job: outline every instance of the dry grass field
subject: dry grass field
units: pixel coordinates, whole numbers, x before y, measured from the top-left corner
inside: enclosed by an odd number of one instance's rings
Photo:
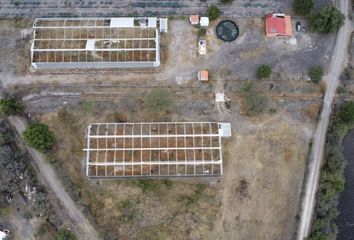
[[[55,112],[41,114],[40,120],[49,125],[57,137],[54,158],[57,164],[68,176],[74,187],[71,192],[78,197],[78,202],[87,207],[88,213],[105,233],[120,239],[275,239],[290,239],[294,233],[306,158],[314,121],[309,116],[302,116],[300,108],[297,113],[310,122],[304,125],[292,115],[287,107],[279,107],[279,112],[262,114],[258,117],[250,119],[239,114],[237,102],[233,108],[233,113],[220,116],[216,107],[212,105],[208,117],[195,115],[186,117],[186,110],[177,102],[174,113],[156,117],[143,110],[139,101],[125,99],[109,103],[82,102],[76,106],[63,108]],[[89,180],[85,177],[84,168],[83,149],[85,128],[90,122],[153,121],[159,120],[186,121],[192,119],[199,119],[231,121],[233,129],[233,138],[224,141],[224,176],[219,179],[125,180]],[[195,109],[197,113],[201,109]]]

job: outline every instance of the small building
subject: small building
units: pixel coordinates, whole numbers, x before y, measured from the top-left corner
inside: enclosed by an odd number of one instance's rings
[[[215,92],[215,101],[218,102],[225,102],[226,98],[224,92]]]
[[[286,36],[292,36],[292,29],[291,16],[280,13],[271,13],[266,15],[266,35],[267,37]]]
[[[208,27],[209,25],[209,17],[201,17],[200,20],[200,26],[203,27]]]
[[[194,25],[200,24],[199,23],[199,15],[191,15],[189,19],[191,24]]]
[[[160,20],[160,32],[165,33],[169,32],[168,31],[168,19],[166,18],[162,18],[158,19]]]
[[[208,81],[208,71],[206,70],[202,70],[198,72],[198,80],[201,81]]]
[[[206,53],[206,40],[204,40],[200,39],[199,42],[199,47],[198,51],[199,49],[199,54],[201,55],[205,55]]]

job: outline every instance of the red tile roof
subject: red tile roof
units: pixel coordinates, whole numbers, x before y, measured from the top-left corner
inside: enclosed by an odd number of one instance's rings
[[[274,14],[271,13],[266,15],[266,34],[268,37],[277,36],[292,36],[292,34],[291,17],[287,15],[281,16]]]
[[[198,24],[199,22],[199,15],[192,15],[191,14],[190,19],[191,24]]]

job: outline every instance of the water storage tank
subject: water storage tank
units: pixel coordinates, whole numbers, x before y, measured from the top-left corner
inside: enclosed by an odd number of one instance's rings
[[[230,42],[236,40],[239,35],[239,29],[235,22],[234,22],[230,20],[223,20],[225,21],[221,21],[217,26],[216,31],[218,38],[226,42]]]

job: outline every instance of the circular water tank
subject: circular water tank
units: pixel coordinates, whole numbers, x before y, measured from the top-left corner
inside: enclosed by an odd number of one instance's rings
[[[226,42],[230,42],[236,40],[239,35],[239,29],[235,22],[234,22],[230,20],[224,20],[219,23],[216,28],[216,33],[219,39],[220,39]]]

